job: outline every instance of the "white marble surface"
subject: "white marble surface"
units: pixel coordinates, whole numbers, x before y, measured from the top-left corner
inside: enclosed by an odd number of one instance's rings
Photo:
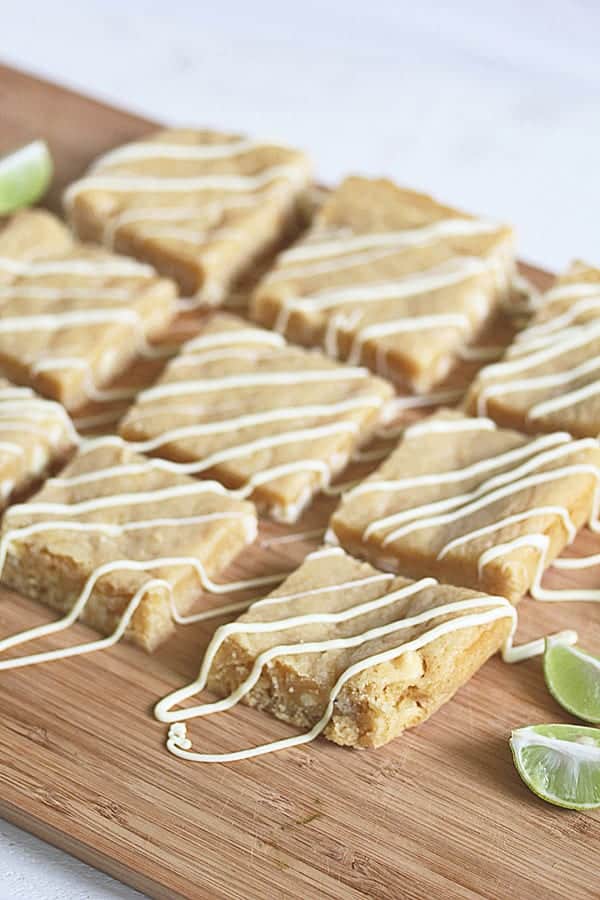
[[[322,178],[333,181],[349,171],[388,175],[470,209],[515,222],[520,236],[522,257],[556,269],[577,255],[600,263],[600,175],[600,71],[597,39],[600,32],[600,7],[595,0],[508,0],[496,5],[474,0],[363,3],[358,0],[310,0],[294,5],[277,0],[237,0],[211,5],[193,0],[160,3],[144,0],[89,0],[71,5],[23,0],[2,6],[2,59],[167,122],[211,124],[284,139],[312,149]],[[0,825],[0,897],[28,900],[127,898],[138,895],[8,825]]]

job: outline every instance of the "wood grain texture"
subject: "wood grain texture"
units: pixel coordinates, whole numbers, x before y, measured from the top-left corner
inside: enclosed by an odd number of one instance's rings
[[[513,768],[507,742],[511,728],[534,722],[570,721],[545,690],[539,659],[511,667],[494,659],[430,721],[378,751],[351,752],[320,741],[287,752],[231,765],[202,766],[177,760],[164,750],[165,727],[152,719],[151,708],[158,697],[195,676],[213,624],[184,627],[152,657],[124,643],[108,652],[0,674],[0,812],[8,819],[157,898],[235,898],[497,898],[534,896],[575,900],[591,897],[600,846],[600,818],[545,806],[526,790]],[[78,173],[96,153],[145,132],[152,124],[0,67],[0,145],[7,147],[39,135],[48,136],[58,165],[58,180],[51,202],[55,205],[60,186]],[[287,727],[255,711],[244,707],[190,726],[196,749],[227,750],[289,734]],[[600,648],[600,610],[592,604],[543,604],[523,600],[519,638],[528,638],[566,626],[578,628],[585,647]],[[231,572],[237,576],[294,567],[309,545],[285,544],[247,553]],[[0,610],[0,635],[49,619],[51,614],[35,604],[2,591]],[[80,626],[44,642],[45,647],[92,638],[92,631]],[[598,538],[583,532],[573,550],[583,554],[599,551]],[[306,528],[322,520],[331,504],[323,500],[309,513]],[[569,573],[550,573],[548,583],[557,587],[573,583]],[[597,583],[598,571],[588,570],[577,583]],[[273,525],[262,525],[263,538],[285,530]]]

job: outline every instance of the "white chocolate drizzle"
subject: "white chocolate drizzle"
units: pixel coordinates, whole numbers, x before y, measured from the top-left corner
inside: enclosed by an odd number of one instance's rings
[[[173,708],[198,694],[205,688],[215,656],[226,639],[234,634],[272,633],[306,625],[345,622],[386,607],[436,585],[435,579],[425,578],[397,590],[337,612],[310,613],[287,617],[268,622],[230,623],[217,629],[205,654],[198,677],[195,681],[163,698],[154,708],[157,720],[170,724],[167,746],[170,752],[184,759],[208,763],[237,761],[296,746],[312,741],[325,730],[334,712],[335,702],[344,685],[354,676],[365,670],[422,648],[442,637],[465,628],[482,628],[504,618],[511,620],[511,631],[505,646],[508,653],[516,625],[516,612],[504,597],[481,596],[447,603],[404,618],[365,630],[349,637],[276,645],[257,655],[249,674],[229,696],[219,700],[181,709]],[[323,715],[310,731],[280,740],[230,753],[198,753],[192,750],[184,724],[187,720],[230,710],[253,689],[266,665],[281,656],[302,655],[358,647],[370,641],[410,629],[420,625],[428,626],[423,633],[390,649],[367,657],[347,667],[338,677],[330,692]],[[369,582],[368,578],[315,590],[345,591]],[[307,591],[298,594],[269,598],[262,602],[288,602],[311,593]],[[454,617],[438,624],[431,624],[447,615]],[[336,553],[337,548],[329,548],[326,553]],[[371,580],[383,577],[376,574]]]
[[[184,194],[202,192],[256,192],[271,186],[277,181],[283,180],[295,185],[305,180],[305,174],[299,166],[281,164],[273,166],[256,175],[202,175],[183,177],[164,177],[147,175],[121,174],[91,174],[74,183],[65,191],[64,202],[69,213],[77,197],[84,191],[98,191],[114,193],[173,193]]]
[[[478,414],[485,415],[490,399],[516,394],[541,392],[543,398],[526,412],[526,419],[530,422],[550,415],[563,409],[575,406],[598,394],[600,388],[598,380],[589,380],[600,367],[597,356],[592,356],[574,365],[560,359],[571,353],[582,351],[587,345],[600,340],[600,318],[598,314],[590,320],[579,322],[579,317],[591,312],[600,312],[600,285],[583,282],[560,285],[546,293],[537,308],[544,311],[558,301],[572,299],[572,304],[565,310],[525,329],[519,334],[502,362],[487,367],[480,372],[477,405]],[[558,371],[534,375],[527,374],[554,361],[558,362]]]
[[[4,315],[0,320],[0,335],[21,334],[25,332],[56,332],[117,324],[121,324],[132,330],[136,346],[136,354],[150,359],[172,354],[172,348],[153,347],[146,339],[144,319],[131,305],[139,288],[139,281],[131,281],[129,288],[97,285],[96,278],[142,279],[141,287],[156,274],[152,267],[124,257],[117,257],[109,259],[88,257],[26,261],[0,257],[0,270],[29,280],[0,285],[0,298],[8,301],[29,300],[43,303],[64,301],[88,302],[92,305],[81,308],[64,309],[49,313],[27,312],[18,316]],[[99,402],[110,402],[135,396],[136,390],[131,388],[102,390],[95,383],[91,361],[84,356],[59,356],[50,351],[47,355],[39,356],[30,366],[33,376],[50,371],[79,370],[85,373],[81,391],[87,399]],[[72,276],[85,279],[85,285],[63,285],[59,287],[37,284],[35,279],[54,275]],[[99,374],[113,375],[111,367],[106,367],[106,361],[114,361],[114,351],[108,351],[99,363]]]
[[[572,440],[567,433],[559,432],[542,436],[519,446],[455,470],[418,475],[392,480],[373,480],[362,483],[348,495],[348,499],[374,492],[399,492],[427,486],[457,483],[486,475],[496,469],[508,467],[503,473],[484,478],[474,489],[431,502],[426,502],[370,522],[364,530],[363,539],[368,540],[381,532],[386,532],[378,539],[384,547],[417,531],[457,523],[498,501],[543,484],[562,481],[574,475],[590,476],[595,484],[588,522],[591,531],[600,531],[600,468],[594,464],[577,462],[537,471],[587,449],[596,449],[598,445],[595,439]],[[514,540],[495,545],[481,553],[478,563],[479,576],[490,562],[525,546],[534,548],[538,554],[538,561],[530,593],[535,599],[548,601],[600,599],[600,590],[551,590],[542,587],[541,581],[545,569],[550,563],[547,557],[551,539],[546,534],[535,532],[521,535]],[[571,544],[578,532],[566,506],[552,504],[526,509],[475,529],[466,531],[447,542],[438,553],[437,558],[441,560],[458,547],[510,526],[549,515],[559,519]],[[449,433],[472,429],[493,430],[495,426],[487,419],[440,419],[414,425],[404,431],[404,440],[429,434]],[[595,563],[578,562],[571,567],[581,568]]]
[[[281,254],[274,269],[266,275],[258,294],[268,297],[269,288],[289,281],[289,290],[277,297],[279,309],[273,328],[284,335],[293,329],[291,319],[296,314],[303,314],[313,321],[319,316],[324,327],[323,346],[329,355],[347,358],[353,363],[362,361],[364,344],[372,343],[375,356],[373,369],[400,384],[407,379],[400,365],[389,366],[387,356],[393,345],[387,339],[395,335],[445,330],[450,330],[447,340],[448,350],[437,355],[441,378],[452,362],[452,354],[470,335],[486,314],[488,288],[470,280],[490,275],[489,291],[494,285],[503,292],[507,289],[506,274],[509,264],[493,248],[487,256],[471,256],[459,253],[429,269],[414,271],[394,280],[384,280],[384,266],[376,267],[377,262],[406,250],[472,236],[496,235],[500,240],[502,226],[481,220],[452,216],[420,227],[388,232],[355,233],[350,229],[315,229],[308,239]],[[368,322],[366,305],[409,300],[458,286],[464,286],[466,302],[457,309],[451,306],[446,312],[411,315],[406,311],[391,317],[388,310],[376,310]],[[310,279],[348,271],[348,283],[311,291]],[[340,331],[352,340],[349,355],[340,346]],[[354,269],[360,269],[366,280],[350,278]]]
[[[246,537],[249,543],[256,537],[256,521],[253,514],[239,511],[221,511],[192,516],[170,517],[166,515],[122,523],[77,521],[79,516],[104,510],[162,502],[194,494],[213,493],[230,496],[229,492],[217,482],[203,481],[144,491],[105,495],[73,503],[31,501],[11,507],[6,514],[7,519],[17,519],[17,523],[6,532],[0,542],[0,574],[3,569],[11,544],[25,538],[47,532],[95,532],[115,537],[128,532],[146,529],[180,527],[216,520],[245,519]],[[92,572],[76,602],[65,616],[58,620],[8,637],[0,641],[0,651],[64,630],[79,618],[99,579],[116,571],[137,571],[146,573],[158,568],[184,566],[195,571],[204,590],[216,594],[234,593],[281,582],[288,572],[223,583],[212,581],[199,558],[181,556],[142,561],[128,559],[116,560],[101,565]],[[179,615],[171,595],[171,585],[163,580],[151,579],[133,596],[112,635],[100,640],[52,651],[0,661],[0,670],[21,667],[103,649],[117,642],[123,635],[137,607],[147,593],[158,587],[168,592],[172,617],[179,624],[187,624],[220,616],[247,608],[249,600],[220,606],[189,616]],[[51,479],[48,483],[63,486],[86,483],[125,474],[132,476],[149,472],[154,468],[165,468],[160,460],[149,460],[71,477]],[[22,527],[17,526],[20,515],[52,517]],[[99,442],[87,442],[83,447],[83,452],[95,446]]]

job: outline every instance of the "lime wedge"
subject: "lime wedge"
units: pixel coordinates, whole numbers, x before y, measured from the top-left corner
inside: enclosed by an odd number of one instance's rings
[[[513,731],[510,741],[514,762],[519,774],[527,786],[540,798],[555,805],[581,811],[594,809],[600,807],[600,730],[584,726],[556,724],[524,727]]]
[[[567,710],[581,719],[595,724],[600,722],[600,658],[558,639],[547,638],[544,656],[544,674],[547,687],[554,698]]]
[[[53,169],[52,159],[45,141],[37,140],[26,145],[12,153],[0,158],[0,215],[5,215],[19,208],[33,203],[41,197],[46,190],[51,180]]]

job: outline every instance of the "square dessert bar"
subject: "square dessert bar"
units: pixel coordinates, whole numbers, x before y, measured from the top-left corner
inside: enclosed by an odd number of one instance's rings
[[[142,392],[121,423],[120,434],[137,448],[185,464],[187,472],[216,478],[229,488],[239,490],[280,521],[295,521],[314,495],[347,465],[355,449],[369,438],[384,417],[388,401],[394,396],[392,387],[363,368],[340,365],[321,354],[289,346],[280,335],[257,328],[237,317],[223,313],[213,316],[201,334],[184,345],[181,354],[170,362],[156,385]]]
[[[113,632],[134,596],[147,584],[125,635],[150,652],[173,632],[171,601],[179,612],[186,612],[201,589],[202,581],[219,573],[256,535],[257,523],[254,505],[231,498],[222,486],[214,482],[200,482],[170,471],[164,462],[135,455],[117,438],[106,438],[85,444],[59,477],[51,479],[29,502],[9,508],[3,520],[2,543],[8,549],[1,578],[6,586],[62,612],[69,611],[80,597],[88,579],[92,578],[92,592],[79,618],[107,635]],[[131,561],[147,563],[149,569],[127,567]],[[155,579],[168,582],[157,585]]]
[[[74,241],[67,228],[48,212],[31,210],[18,213],[0,231],[0,370],[15,382],[27,385],[73,409],[105,396],[102,387],[123,371],[138,352],[145,352],[147,339],[164,333],[175,312],[176,289],[172,282],[158,277],[150,266]]]
[[[209,683],[217,693],[228,695],[245,680],[258,657],[271,648],[317,642],[319,650],[276,655],[263,666],[259,681],[245,697],[245,701],[305,730],[313,728],[326,714],[329,701],[333,698],[333,708],[323,735],[338,744],[360,747],[380,747],[406,729],[424,721],[454,694],[502,644],[511,631],[513,610],[504,598],[493,598],[462,588],[440,585],[431,577],[418,582],[380,572],[337,548],[313,553],[285,582],[264,600],[254,604],[234,625],[235,631],[225,638],[215,657]],[[256,626],[295,617],[296,625],[262,633]],[[328,622],[310,620],[314,613],[329,615]]]
[[[79,438],[68,415],[62,406],[54,402],[41,398],[28,388],[14,386],[0,377],[0,508],[4,507],[13,495],[18,495],[42,479],[47,471],[65,462],[78,443]]]
[[[311,182],[311,166],[305,154],[292,148],[230,134],[199,130],[169,129],[149,135],[142,141],[126,145],[100,157],[85,177],[67,189],[64,200],[68,216],[80,238],[96,241],[153,264],[160,272],[176,280],[184,294],[197,296],[209,303],[221,303],[230,287],[264,256],[278,248],[305,213],[299,201]]]
[[[514,602],[539,582],[542,573],[593,513],[595,496],[600,480],[600,445],[593,439],[574,441],[564,431],[534,438],[498,428],[487,418],[469,418],[458,412],[444,411],[408,428],[393,454],[361,484],[346,494],[331,520],[331,530],[343,548],[384,568],[417,578],[427,573],[447,583],[458,584],[505,596]]]
[[[499,301],[509,296],[514,263],[512,230],[506,226],[493,224],[443,205],[428,196],[400,188],[390,181],[349,177],[328,197],[305,237],[278,257],[277,263],[257,287],[250,307],[253,319],[286,335],[290,340],[307,346],[322,345],[330,356],[365,365],[405,387],[424,393],[445,377],[457,361],[457,353],[479,333]]]
[[[490,416],[500,424],[530,432],[549,431],[563,429],[578,437],[598,436],[600,429],[600,269],[576,261],[540,299],[537,311],[528,327],[518,334],[501,362],[484,368],[471,387],[467,403],[471,412]]]

